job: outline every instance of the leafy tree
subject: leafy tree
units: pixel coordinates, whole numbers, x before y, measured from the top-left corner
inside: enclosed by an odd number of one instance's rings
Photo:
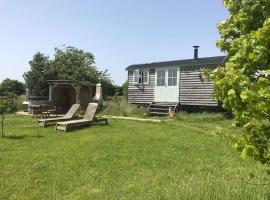
[[[222,101],[224,107],[233,113],[234,119],[234,125],[246,127],[246,131],[242,137],[236,137],[230,136],[235,143],[235,147],[241,152],[241,157],[249,156],[261,162],[270,164],[270,50],[270,0],[259,0],[261,1],[247,0],[238,1],[232,0],[224,0],[224,4],[230,13],[229,19],[219,24],[218,28],[221,38],[217,43],[217,46],[228,55],[225,67],[219,67],[212,75],[209,71],[205,73],[214,81],[214,97]]]
[[[96,66],[95,67],[94,57],[92,53],[88,52],[72,47],[66,47],[68,48],[61,49],[55,48],[55,53],[54,58],[51,62],[51,66],[57,73],[57,79],[72,80],[88,81],[92,83],[101,83],[103,90],[103,96],[112,95],[115,93],[114,87],[107,70],[103,71],[102,70],[98,70]]]
[[[68,48],[61,49],[55,48],[55,53],[54,58],[51,62],[51,67],[57,71],[57,77],[58,79],[69,80],[75,80],[86,81],[90,79],[91,75],[95,74],[97,70],[94,65],[94,57],[92,53],[83,51],[73,47],[66,47]]]
[[[30,92],[30,94],[40,96],[48,96],[48,88],[46,80],[69,80],[88,81],[92,83],[96,83],[100,82],[102,85],[104,93],[106,94],[110,93],[113,89],[113,85],[107,70],[103,71],[97,69],[95,65],[94,58],[93,54],[73,47],[68,47],[61,49],[55,47],[55,53],[53,59],[50,60],[49,57],[45,56],[41,53],[34,54],[33,60],[29,62],[31,67],[30,71],[24,74],[25,80]]]
[[[25,93],[25,87],[24,83],[22,83],[16,80],[12,80],[7,78],[8,79],[3,80],[3,81],[0,85],[0,96],[4,96],[8,94],[8,93],[12,93],[18,95],[26,94]]]
[[[39,52],[38,53],[34,55],[32,60],[29,63],[31,67],[30,71],[26,72],[23,76],[25,80],[26,84],[26,85],[29,90],[30,95],[39,96],[47,96],[48,94],[48,87],[46,81],[47,80],[56,78],[56,73],[50,66],[50,62],[49,57]]]

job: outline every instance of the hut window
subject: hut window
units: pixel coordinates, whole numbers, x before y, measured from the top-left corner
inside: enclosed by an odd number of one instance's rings
[[[176,86],[177,84],[177,69],[168,69],[168,86]]]
[[[134,70],[134,78],[133,80],[134,84],[148,84],[149,82],[149,70]]]

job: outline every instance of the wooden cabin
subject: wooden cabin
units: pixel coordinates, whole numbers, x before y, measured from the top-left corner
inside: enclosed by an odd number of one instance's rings
[[[210,57],[198,58],[198,46],[194,46],[194,58],[192,59],[167,61],[163,62],[156,62],[152,63],[131,65],[126,68],[128,72],[128,102],[132,104],[146,105],[150,107],[154,104],[163,104],[174,109],[180,106],[198,106],[217,107],[219,104],[217,100],[212,99],[213,82],[207,82],[203,80],[202,71],[201,73],[202,68],[208,68],[213,70],[218,66],[224,65],[225,61],[225,57],[223,56]]]

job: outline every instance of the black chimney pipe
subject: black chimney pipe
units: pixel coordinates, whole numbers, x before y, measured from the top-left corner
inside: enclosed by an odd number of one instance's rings
[[[194,50],[194,59],[198,59],[198,48],[201,46],[193,46]]]

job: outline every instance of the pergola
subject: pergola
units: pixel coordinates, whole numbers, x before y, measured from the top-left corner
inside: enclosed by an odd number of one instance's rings
[[[58,112],[63,113],[67,111],[72,105],[76,103],[80,103],[83,110],[86,108],[88,103],[92,101],[92,87],[96,84],[93,84],[87,81],[83,81],[61,80],[48,80],[47,82],[49,86],[49,102],[50,102],[57,107]]]

